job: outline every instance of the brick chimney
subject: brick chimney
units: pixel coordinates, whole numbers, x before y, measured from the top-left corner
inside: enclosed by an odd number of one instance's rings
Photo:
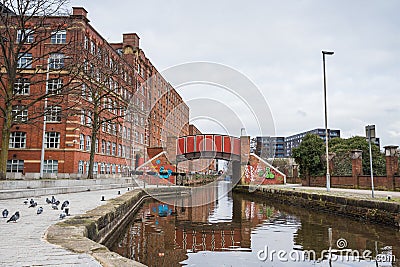
[[[139,36],[135,33],[125,33],[127,34],[123,34],[123,46],[124,48],[130,46],[133,50],[137,50],[139,47]]]
[[[73,11],[73,14],[71,15],[76,16],[81,16],[85,18],[87,18],[87,16],[88,12],[82,7],[72,7]]]

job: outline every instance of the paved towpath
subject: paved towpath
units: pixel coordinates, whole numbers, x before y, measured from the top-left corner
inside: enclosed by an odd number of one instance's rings
[[[7,219],[2,218],[1,213],[0,215],[0,267],[34,266],[101,266],[94,258],[86,254],[77,254],[47,242],[43,238],[47,228],[51,225],[60,221],[59,216],[62,210],[53,210],[51,206],[45,202],[46,197],[52,198],[49,196],[35,197],[34,199],[39,205],[35,208],[30,208],[22,202],[26,199],[18,199],[0,200],[0,213],[6,208],[10,211],[8,218],[16,211],[19,211],[21,216],[17,223],[6,223]],[[127,192],[127,188],[114,189],[55,195],[56,199],[60,200],[61,204],[64,200],[70,200],[70,211],[71,215],[83,214],[85,212],[105,203],[101,200],[101,196],[105,196],[106,201],[112,198],[118,197],[118,190],[122,194]],[[42,214],[38,215],[36,214],[38,206],[42,206],[44,210]]]

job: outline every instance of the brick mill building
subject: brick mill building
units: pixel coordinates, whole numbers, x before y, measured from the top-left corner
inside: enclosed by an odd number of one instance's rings
[[[189,109],[175,89],[165,80],[145,55],[139,44],[139,37],[136,33],[123,34],[122,43],[109,43],[90,25],[86,10],[81,7],[74,7],[71,15],[48,17],[42,26],[45,30],[36,29],[29,31],[30,27],[36,27],[35,23],[28,25],[23,30],[15,28],[15,40],[8,43],[18,45],[18,40],[24,39],[23,52],[18,61],[18,76],[13,86],[13,111],[15,116],[10,136],[7,170],[9,178],[23,175],[28,178],[37,178],[42,167],[44,177],[78,178],[85,176],[89,167],[90,149],[95,146],[93,173],[98,177],[106,177],[127,174],[147,160],[147,148],[164,146],[169,135],[181,136],[189,134]],[[30,48],[30,43],[46,33],[50,36],[34,48]],[[101,121],[96,140],[91,137],[96,120]],[[33,103],[33,98],[46,93],[54,92],[54,94]],[[6,119],[0,118],[0,128],[4,125]],[[4,98],[1,97],[0,104],[4,107]]]

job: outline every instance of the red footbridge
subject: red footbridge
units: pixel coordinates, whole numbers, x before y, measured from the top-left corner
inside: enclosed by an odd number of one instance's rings
[[[196,135],[180,137],[177,139],[176,146],[176,156],[180,161],[185,160],[190,160],[202,158],[206,158],[221,159],[235,161],[240,161],[241,155],[241,142],[240,138],[226,135],[208,134],[203,134],[201,135]]]

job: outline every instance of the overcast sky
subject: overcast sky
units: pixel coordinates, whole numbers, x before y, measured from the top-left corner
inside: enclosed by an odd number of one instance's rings
[[[269,1],[204,0],[200,1],[184,0],[157,1],[153,0],[140,1],[128,0],[110,1],[106,0],[72,1],[71,6],[83,6],[89,12],[88,17],[98,32],[110,42],[122,42],[122,33],[136,32],[140,37],[140,45],[146,55],[160,71],[179,64],[199,61],[214,62],[228,66],[247,76],[262,92],[270,108],[274,120],[276,136],[285,136],[324,126],[322,50],[334,51],[335,55],[327,57],[328,127],[341,130],[342,137],[364,135],[364,125],[374,124],[383,145],[400,144],[400,15],[400,1],[394,0],[374,1],[362,0],[356,1],[346,0],[325,1],[317,0]],[[187,101],[193,98],[193,88],[197,88],[196,98],[202,90],[197,86],[180,92]],[[213,131],[213,126],[203,122],[198,125],[205,132]],[[246,131],[251,135],[258,134],[256,129],[249,127]]]

